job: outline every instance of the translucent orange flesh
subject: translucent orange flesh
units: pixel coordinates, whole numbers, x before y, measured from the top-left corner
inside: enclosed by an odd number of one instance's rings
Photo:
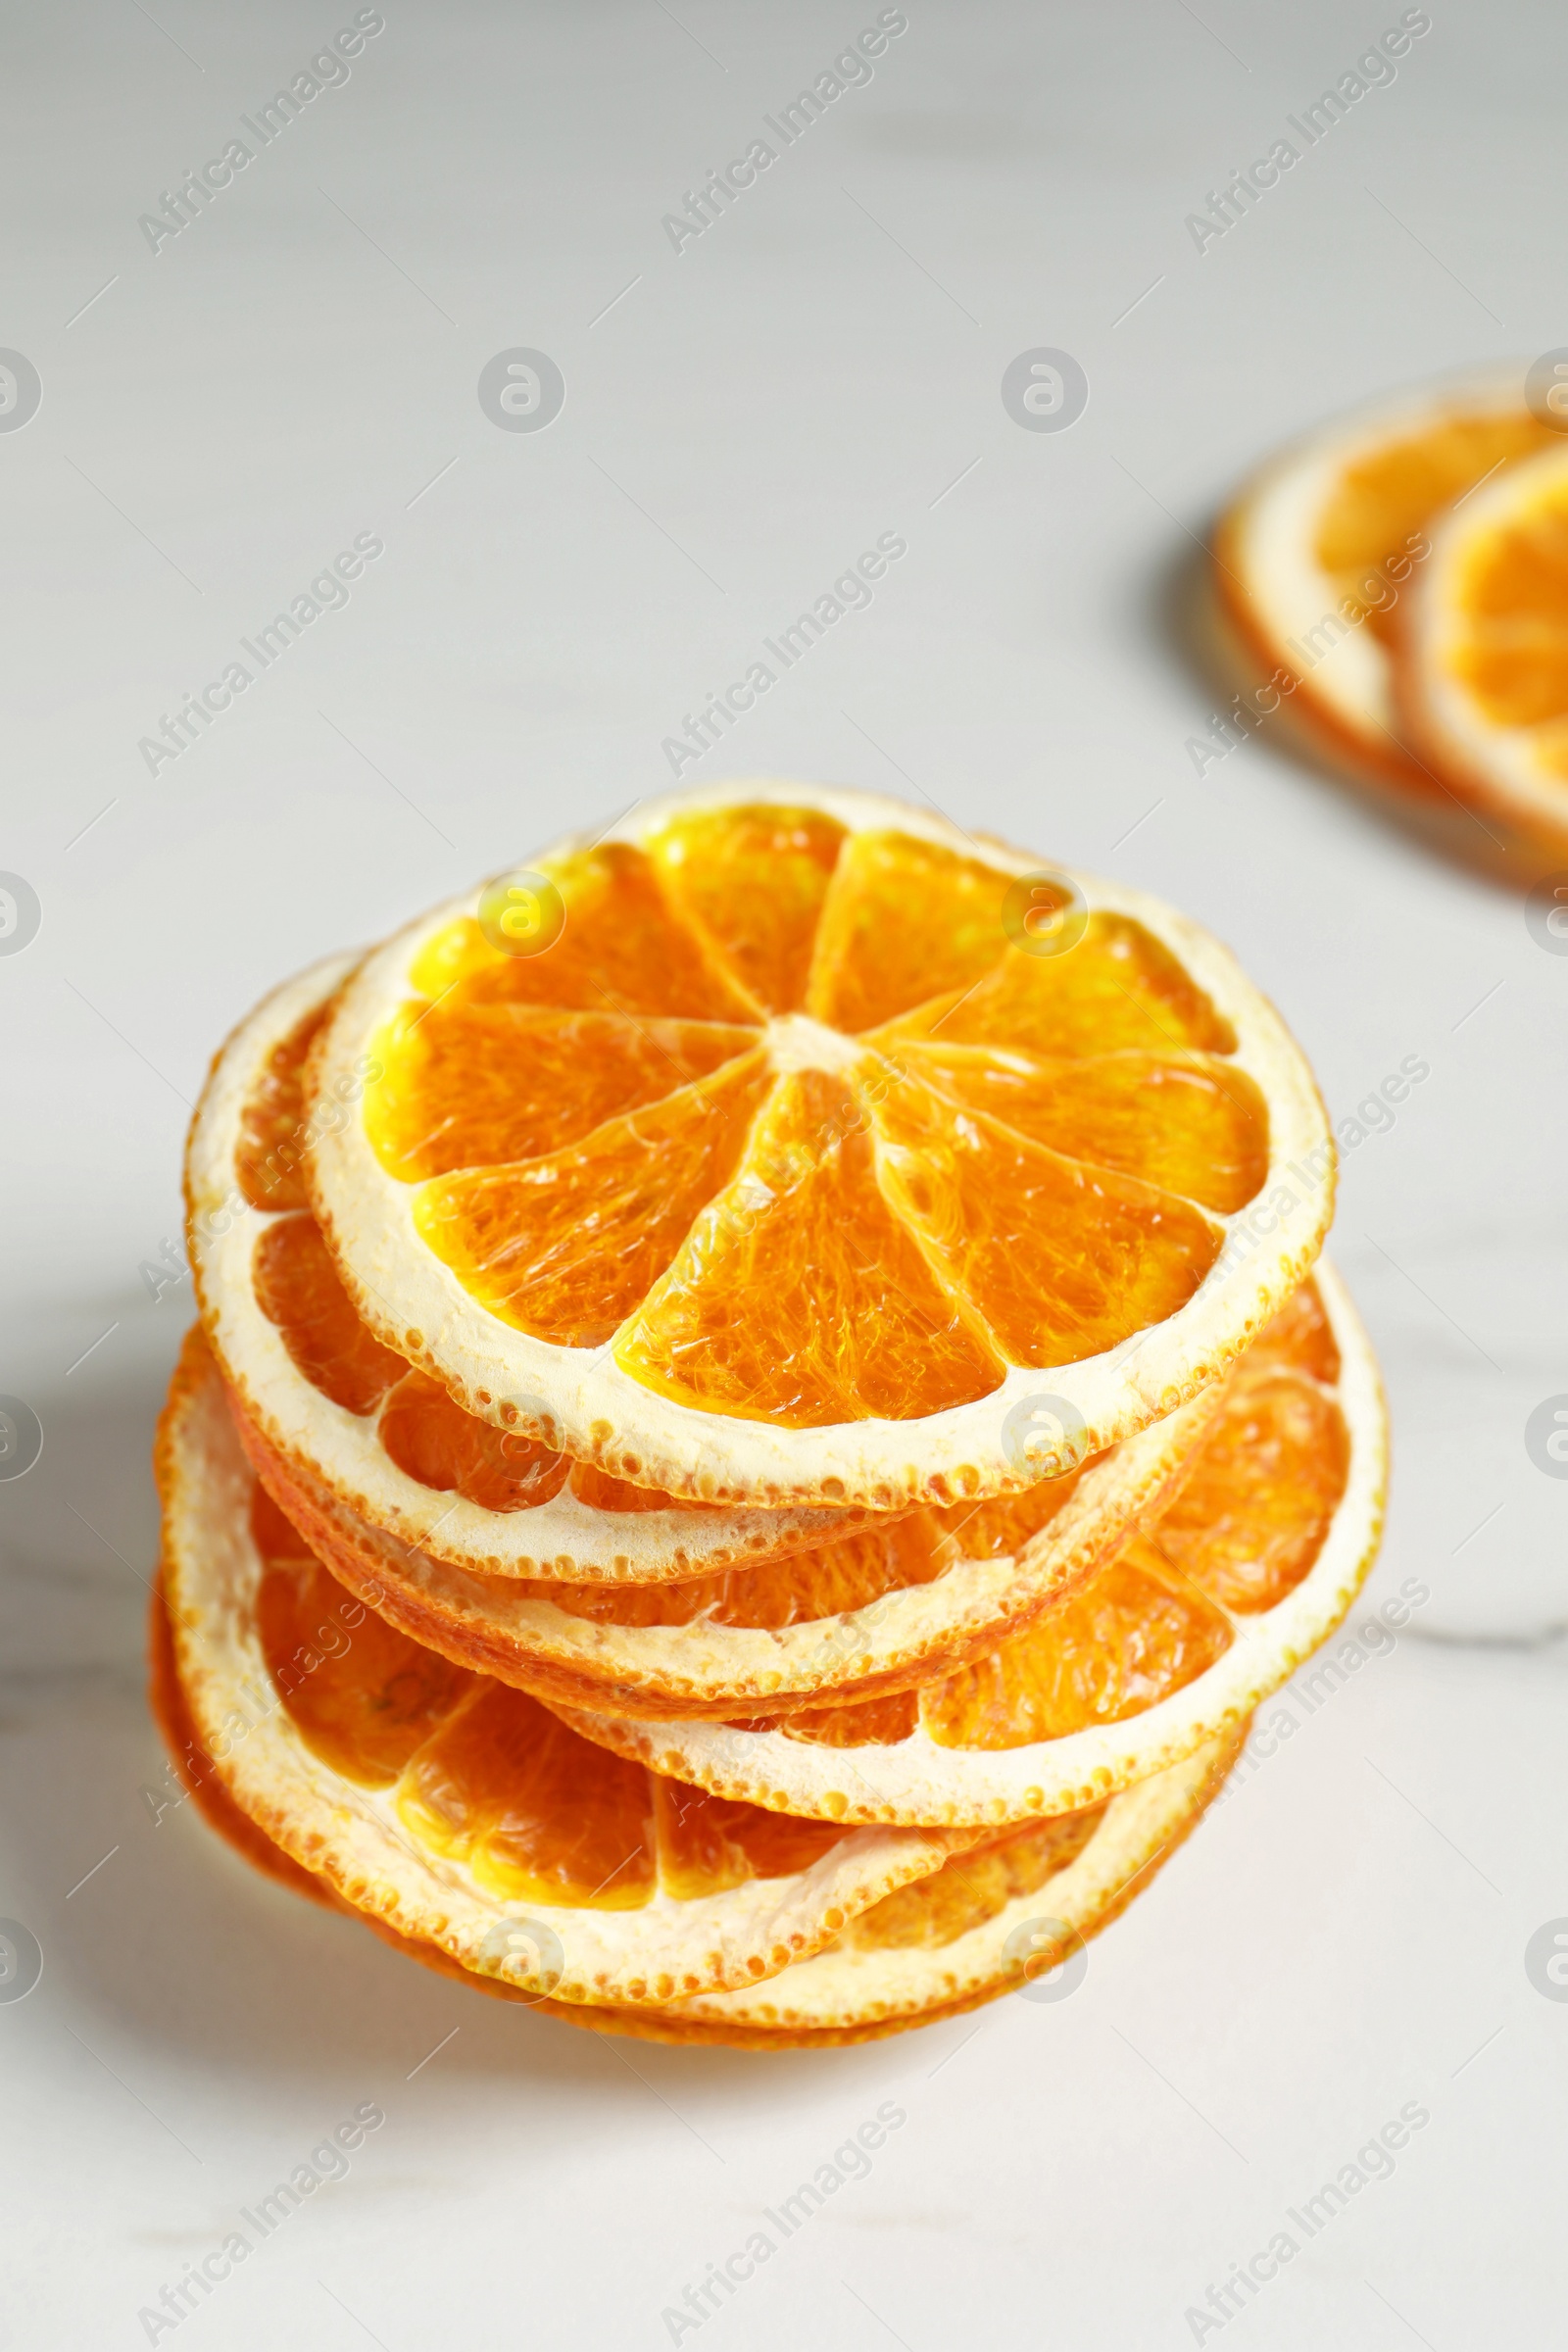
[[[1128,1174],[1227,1214],[1250,1200],[1264,1180],[1268,1161],[1268,1114],[1262,1096],[1250,1077],[1218,1057],[1130,1052],[1075,1063],[991,1049],[944,1044],[937,1038],[898,1049],[911,1072],[944,1095],[1066,1156]]]
[[[506,1432],[462,1410],[439,1385],[418,1371],[409,1371],[387,1398],[378,1421],[379,1442],[392,1461],[418,1482],[438,1492],[455,1492],[483,1508],[506,1514],[548,1502],[567,1481],[571,1459],[521,1435]]]
[[[477,1679],[386,1625],[332,1578],[259,1486],[252,1503],[252,1532],[265,1565],[256,1604],[260,1641],[270,1676],[285,1707],[312,1751],[349,1780],[369,1787],[389,1786]]]
[[[1452,666],[1487,719],[1499,727],[1548,728],[1568,712],[1568,483],[1557,483],[1534,498],[1526,509],[1483,534],[1465,552],[1456,586],[1458,612]],[[1561,771],[1560,741],[1551,762]]]
[[[595,1347],[610,1339],[667,1267],[706,1201],[723,1185],[742,1153],[750,1123],[771,1081],[761,1055],[756,1054],[663,1102],[600,1128],[583,1143],[539,1160],[438,1179],[416,1196],[416,1220],[425,1242],[485,1306],[517,1328],[564,1346]]]
[[[996,963],[1005,944],[1002,913],[1012,880],[993,867],[900,832],[855,835],[848,845],[819,928],[806,1007],[815,1019],[847,1035],[869,1031],[920,1003],[976,981]]]
[[[697,811],[672,823],[651,846],[660,875],[672,904],[704,934],[763,1010],[775,1014],[797,1010],[804,1004],[821,906],[845,838],[844,826],[810,809],[766,807],[748,810]]]
[[[1368,581],[1395,561],[1420,562],[1422,529],[1463,493],[1501,466],[1552,446],[1557,437],[1525,408],[1501,416],[1451,414],[1420,432],[1370,451],[1344,468],[1319,514],[1313,551],[1318,564],[1335,576],[1335,586],[1385,642],[1392,642],[1396,628],[1389,589]]]
[[[376,1091],[367,1128],[384,1166],[407,1182],[468,1167],[532,1159],[580,1142],[608,1118],[653,1103],[757,1045],[757,1031],[737,1026],[608,1013],[581,1013],[518,1004],[471,1004],[461,984],[451,996],[380,1042],[377,1051],[390,1075]]]
[[[933,1581],[964,1555],[933,1512],[919,1511],[875,1525],[861,1533],[776,1559],[672,1584],[643,1584],[629,1587],[532,1581],[514,1589],[594,1621],[640,1627],[698,1623],[773,1629],[857,1611],[893,1592]]]
[[[310,1750],[357,1785],[391,1788],[404,1826],[432,1852],[468,1864],[482,1884],[510,1899],[611,1909],[641,1907],[659,1890],[684,1900],[808,1869],[843,1835],[831,1824],[800,1821],[717,1797],[623,1762],[579,1737],[529,1695],[454,1666],[392,1629],[338,1585],[261,1487],[251,1502],[251,1529],[265,1565],[257,1602],[262,1648],[281,1703]]]
[[[234,1170],[244,1199],[254,1207],[277,1211],[301,1209],[308,1205],[299,1131],[303,1116],[303,1081],[305,1060],[330,1007],[330,1003],[315,1007],[271,1050],[243,1108]]]
[[[905,1419],[988,1394],[1004,1376],[997,1350],[938,1281],[879,1187],[864,1114],[841,1079],[808,1069],[779,1081],[738,1180],[699,1215],[679,1255],[615,1345],[615,1361],[649,1387],[740,1415],[816,1426],[872,1414]]]
[[[1338,1403],[1297,1373],[1249,1370],[1235,1383],[1181,1493],[1164,1513],[1152,1538],[1162,1559],[1186,1581],[1234,1613],[1249,1614],[1271,1608],[1299,1583],[1316,1560],[1348,1476],[1348,1434]]]
[[[411,973],[416,991],[377,1043],[386,1075],[367,1096],[367,1134],[388,1171],[415,1184],[417,1231],[483,1307],[519,1329],[564,1347],[614,1346],[615,1361],[637,1381],[684,1404],[803,1427],[871,1416],[914,1418],[992,1393],[1011,1362],[1047,1366],[1076,1361],[1178,1311],[1218,1253],[1221,1214],[1252,1198],[1268,1166],[1267,1110],[1253,1083],[1228,1063],[1236,1037],[1174,956],[1138,922],[1099,912],[1063,954],[1009,946],[1007,872],[899,831],[853,835],[809,811],[758,805],[683,816],[643,850],[612,844],[553,867],[566,927],[545,955],[507,956],[466,920],[428,943]]]
[[[831,1949],[942,1948],[998,1914],[1018,1896],[1036,1893],[1082,1853],[1098,1828],[1105,1807],[1096,1805],[1029,1824],[976,1849],[954,1855],[932,1876],[891,1893],[852,1921]]]
[[[1197,1677],[1229,1647],[1232,1636],[1225,1618],[1199,1593],[1165,1573],[1159,1552],[1137,1536],[1087,1586],[1033,1628],[922,1694],[921,1725],[940,1745],[987,1749],[1028,1744],[1135,1715]]]
[[[1315,1279],[1304,1282],[1263,1330],[1247,1352],[1246,1363],[1250,1370],[1283,1367],[1299,1372],[1329,1388],[1337,1386],[1342,1373],[1341,1355]]]
[[[262,1312],[278,1328],[292,1361],[313,1385],[351,1413],[368,1414],[407,1372],[406,1360],[376,1341],[356,1313],[313,1215],[300,1212],[280,1219],[261,1232],[253,1252],[253,1286]]]
[[[1320,1552],[1348,1477],[1348,1435],[1341,1407],[1319,1383],[1338,1377],[1338,1355],[1314,1286],[1309,1284],[1264,1333],[1244,1360],[1173,1498],[1082,1587],[978,1661],[913,1693],[794,1713],[777,1724],[791,1738],[838,1747],[898,1743],[920,1727],[936,1744],[961,1748],[1009,1748],[1134,1716],[1192,1682],[1225,1652],[1235,1637],[1230,1619],[1273,1608],[1306,1576]]]
[[[434,1000],[459,983],[467,1003],[551,1004],[576,1010],[633,1012],[719,1022],[756,1021],[760,1009],[672,910],[647,857],[629,845],[606,844],[553,862],[549,877],[560,892],[566,920],[552,948],[536,956],[510,955],[491,946],[476,922],[465,920],[428,945],[412,976],[419,996]]]
[[[991,1046],[1078,1060],[1125,1052],[1233,1054],[1237,1042],[1233,1031],[1169,952],[1141,925],[1124,915],[1093,913],[1078,944],[1057,956],[1040,956],[1011,947],[969,994],[936,998],[888,1027],[887,1040],[940,1039],[943,1044]]]
[[[1222,1230],[1190,1204],[1129,1177],[1068,1158],[921,1087],[891,1088],[875,1113],[883,1186],[959,1295],[977,1306],[1007,1358],[1017,1363],[1054,1366],[1094,1355],[1177,1311],[1196,1291],[1222,1246]]]

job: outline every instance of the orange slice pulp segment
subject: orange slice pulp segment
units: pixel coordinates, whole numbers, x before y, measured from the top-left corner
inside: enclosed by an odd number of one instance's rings
[[[256,1299],[264,1314],[277,1327],[294,1364],[313,1385],[352,1413],[368,1415],[408,1371],[405,1360],[376,1341],[356,1313],[314,1216],[305,1210],[282,1217],[263,1230],[252,1253],[252,1279]]]
[[[1385,645],[1393,642],[1396,626],[1392,602],[1369,603],[1364,588],[1370,574],[1408,558],[1421,528],[1462,494],[1504,465],[1553,445],[1554,433],[1521,406],[1517,411],[1490,414],[1447,413],[1424,429],[1362,452],[1343,467],[1318,514],[1312,550],[1318,564]]]
[[[1568,467],[1556,466],[1544,478],[1520,476],[1518,501],[1485,528],[1478,522],[1460,559],[1452,590],[1454,610],[1447,623],[1447,663],[1486,722],[1494,728],[1537,730],[1537,761],[1558,776],[1568,770]]]
[[[1004,1377],[999,1352],[963,1302],[945,1289],[880,1185],[866,1117],[840,1077],[809,1068],[778,1080],[735,1181],[699,1213],[680,1250],[615,1344],[616,1360],[645,1384],[678,1399],[695,1398],[732,1413],[808,1427],[873,1414],[904,1419],[987,1394]]]
[[[806,809],[760,804],[690,811],[642,848],[612,843],[552,863],[565,925],[542,953],[509,954],[466,917],[434,936],[413,960],[414,994],[380,1032],[365,1132],[387,1173],[415,1187],[414,1218],[424,1243],[490,1313],[538,1339],[578,1349],[612,1345],[619,1368],[678,1403],[806,1428],[871,1416],[915,1418],[991,1394],[1013,1364],[1067,1364],[1124,1340],[1184,1305],[1220,1250],[1222,1216],[1253,1198],[1268,1165],[1268,1112],[1259,1089],[1232,1064],[1236,1036],[1171,952],[1128,916],[1090,913],[1066,953],[1039,954],[1004,914],[1016,879],[999,867],[898,829],[857,834]]]
[[[667,897],[689,925],[704,935],[720,960],[767,1014],[784,1014],[803,1007],[822,904],[840,856],[846,830],[835,820],[815,810],[771,806],[695,812],[678,819],[656,838],[651,851]]]
[[[239,1140],[235,1153],[235,1172],[242,1195],[252,1207],[277,1211],[304,1209],[308,1204],[299,1133],[304,1118],[303,1094],[306,1059],[331,1008],[331,999],[308,1012],[273,1048],[243,1107]]]
[[[726,1182],[744,1150],[750,1125],[770,1085],[765,1060],[756,1052],[662,1101],[605,1123],[579,1143],[539,1159],[440,1177],[416,1195],[416,1219],[423,1240],[484,1304],[519,1328],[562,1345],[591,1348],[611,1339],[667,1266],[703,1206]]]
[[[1097,1831],[1105,1806],[1098,1804],[1022,1826],[975,1849],[950,1857],[934,1874],[906,1888],[896,1889],[851,1921],[830,1949],[942,1948],[996,1915],[1018,1896],[1034,1893],[1074,1860]]]

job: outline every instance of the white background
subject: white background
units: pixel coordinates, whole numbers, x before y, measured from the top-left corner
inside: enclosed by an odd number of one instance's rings
[[[1200,257],[1183,218],[1344,72],[1399,11],[1161,0],[1109,10],[908,4],[909,30],[718,223],[676,255],[660,221],[876,17],[872,6],[637,0],[575,8],[387,5],[386,30],[195,222],[154,255],[136,223],[353,14],[108,0],[10,15],[0,155],[8,234],[0,336],[41,371],[41,412],[0,444],[6,668],[1,861],[38,891],[42,931],[0,969],[7,1198],[1,1384],[43,1417],[44,1460],[0,1496],[6,1556],[1,1906],[44,1944],[39,1989],[0,2012],[6,2242],[0,2344],[102,2351],[147,2341],[136,2312],[362,2100],[383,2104],[385,2129],[177,2332],[181,2346],[662,2345],[662,2312],[889,2097],[908,2114],[878,2159],[700,2331],[704,2347],[1182,2346],[1188,2310],[1408,2100],[1432,2115],[1397,2162],[1222,2331],[1228,2345],[1452,2348],[1550,2340],[1559,2298],[1567,2015],[1526,1981],[1526,1939],[1568,1907],[1561,1829],[1564,1504],[1523,1450],[1526,1414],[1568,1383],[1561,1146],[1568,964],[1533,945],[1517,899],[1440,860],[1265,740],[1196,775],[1187,749],[1217,693],[1187,656],[1197,545],[1237,474],[1288,433],[1407,378],[1560,344],[1563,20],[1545,7],[1456,5],[1245,220]],[[908,555],[689,775],[798,774],[929,797],[960,820],[1165,894],[1231,943],[1304,1042],[1338,1119],[1412,1054],[1432,1074],[1346,1164],[1335,1246],[1384,1354],[1396,1431],[1396,1494],[1373,1601],[1414,1578],[1431,1593],[1402,1637],[1257,1770],[1094,1954],[1082,1990],[848,2053],[760,2058],[602,2041],[465,1994],[245,1874],[187,1812],[155,1828],[138,1792],[161,1769],[142,1694],[141,1619],[157,1540],[147,1452],[189,1285],[152,1300],[137,1271],[177,1229],[182,1130],[214,1046],[275,978],[670,782],[662,740],[886,530]],[[137,742],[365,530],[386,554],[200,742],[149,777]],[[1023,432],[998,397],[1007,361],[1040,344],[1077,355],[1092,398],[1069,432]],[[558,361],[567,403],[543,433],[500,432],[475,398],[483,363],[519,344]]]

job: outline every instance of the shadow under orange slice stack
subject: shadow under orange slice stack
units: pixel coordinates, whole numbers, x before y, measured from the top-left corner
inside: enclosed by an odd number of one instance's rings
[[[561,917],[531,925],[518,953],[475,898],[439,910],[370,956],[348,980],[312,1052],[311,1193],[331,1253],[365,1323],[482,1419],[525,1430],[626,1480],[708,1501],[904,1504],[1015,1491],[1041,1475],[1008,1446],[1009,1414],[1049,1387],[1090,1452],[1145,1425],[1219,1376],[1312,1263],[1332,1202],[1332,1148],[1311,1077],[1272,1011],[1207,935],[1139,893],[1084,884],[870,796],[823,791],[775,800],[755,789],[641,808],[604,842],[548,853],[527,887]],[[369,1068],[363,1105],[321,1116]]]

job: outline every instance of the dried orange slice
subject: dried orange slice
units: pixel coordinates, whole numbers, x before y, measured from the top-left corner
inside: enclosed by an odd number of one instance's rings
[[[283,1462],[239,1410],[235,1422],[253,1465],[273,1497],[339,1580],[416,1642],[553,1702],[649,1718],[728,1717],[807,1704],[841,1703],[903,1690],[986,1651],[1084,1582],[1133,1526],[1176,1490],[1224,1396],[1219,1384],[1082,1468],[1017,1495],[880,1516],[869,1529],[784,1558],[671,1584],[612,1587],[475,1577],[392,1541]]]
[[[349,1910],[325,1883],[283,1851],[235,1804],[204,1749],[190,1713],[179,1678],[169,1607],[161,1576],[154,1587],[148,1621],[149,1704],[184,1795],[168,1801],[181,1804],[188,1798],[212,1828],[260,1873],[328,1909]]]
[[[695,1504],[632,1485],[462,1410],[443,1388],[377,1340],[359,1318],[324,1246],[305,1193],[301,1088],[305,1055],[354,959],[330,958],[273,993],[239,1025],[216,1058],[194,1119],[186,1157],[187,1235],[204,1325],[243,1413],[280,1464],[353,1512],[452,1566],[491,1576],[639,1583],[721,1571],[740,1561],[765,1561],[862,1523],[866,1514],[840,1506],[797,1505],[774,1511]],[[354,1081],[316,1115],[342,1120],[364,1088]]]
[[[478,1416],[531,1433],[620,1478],[710,1501],[866,1503],[881,1509],[1021,1490],[1054,1465],[1019,1455],[1018,1423],[1044,1401],[1079,1458],[1142,1428],[1218,1376],[1307,1271],[1332,1202],[1332,1143],[1310,1074],[1278,1019],[1216,942],[1146,895],[1062,874],[891,801],[818,788],[739,786],[642,807],[595,844],[567,843],[536,861],[519,940],[492,889],[434,911],[370,956],[348,982],[313,1052],[312,1196],[333,1256],[367,1325]],[[618,1024],[614,1112],[586,1016]],[[320,1115],[375,1066],[362,1104],[336,1123]]]
[[[1240,1367],[1177,1494],[1077,1591],[976,1661],[899,1697],[784,1715],[769,1728],[690,1720],[657,1725],[573,1710],[566,1719],[596,1740],[715,1792],[826,1819],[986,1824],[1072,1810],[1175,1763],[1242,1722],[1339,1624],[1369,1569],[1381,1531],[1387,1449],[1384,1405],[1370,1346],[1341,1284],[1325,1264]]]
[[[1396,699],[1392,664],[1401,614],[1425,575],[1436,531],[1446,511],[1490,478],[1556,444],[1556,436],[1526,405],[1523,368],[1508,368],[1428,385],[1340,417],[1292,444],[1260,467],[1223,517],[1214,539],[1215,584],[1226,615],[1265,681],[1246,698],[1250,725],[1297,727],[1316,749],[1354,773],[1451,812],[1458,784],[1419,742],[1411,749]]]
[[[1526,463],[1503,469],[1441,520],[1399,641],[1396,674],[1400,714],[1410,739],[1470,797],[1560,858],[1568,853],[1568,445],[1555,436],[1549,449]]]
[[[1129,1905],[1186,1837],[1222,1782],[1238,1743],[1221,1741],[1103,1804],[1002,1834],[868,1906],[817,1954],[799,1960],[762,1985],[637,2008],[565,2002],[526,1990],[504,1978],[466,1971],[440,1946],[406,1936],[374,1917],[366,1922],[403,1953],[469,1986],[590,2028],[678,2043],[709,2042],[763,2050],[833,2046],[941,2021],[1046,1976],[1082,1967],[1081,1945]],[[259,1870],[328,1907],[353,1912],[326,1881],[302,1868],[236,1805],[205,1755],[179,1681],[168,1611],[160,1592],[151,1613],[154,1705],[167,1744],[198,1807],[212,1827]]]
[[[353,1907],[480,1972],[566,2001],[655,2002],[758,1981],[829,1940],[858,1912],[972,1840],[942,1831],[848,1832],[714,1800],[587,1743],[534,1699],[421,1649],[341,1589],[256,1484],[239,1445],[221,1384],[198,1330],[190,1336],[161,1427],[158,1463],[164,1510],[164,1573],[178,1680],[201,1745],[232,1800],[263,1835]]]

